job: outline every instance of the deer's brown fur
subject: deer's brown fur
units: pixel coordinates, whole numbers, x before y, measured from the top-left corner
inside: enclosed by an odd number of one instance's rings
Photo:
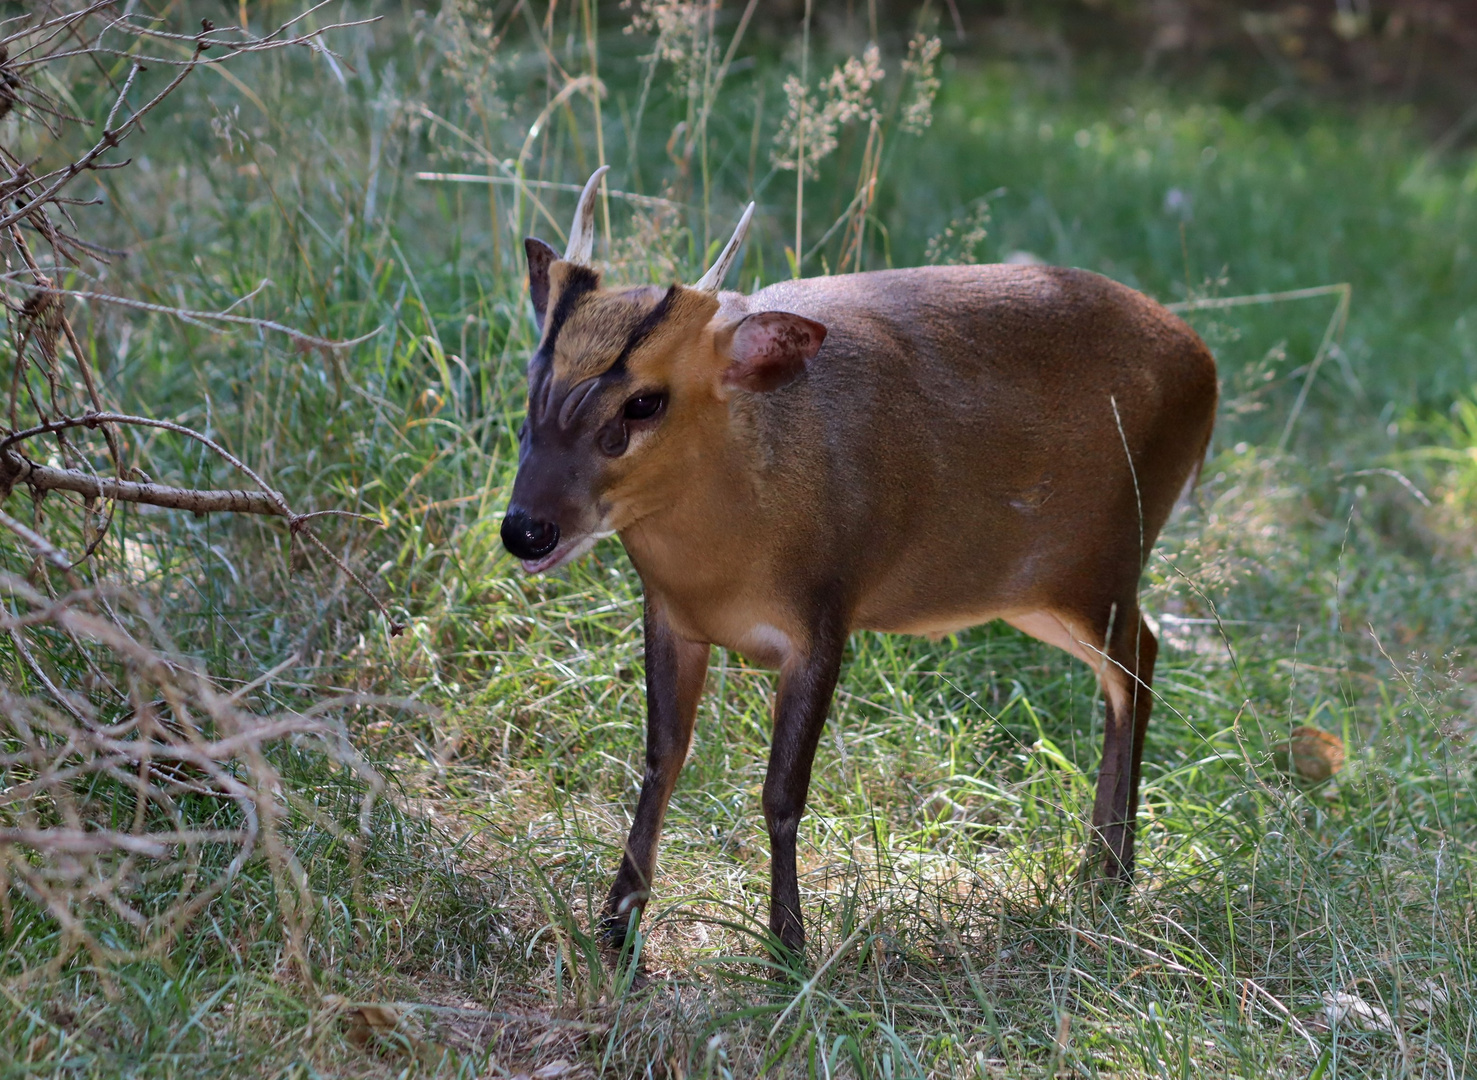
[[[1109,715],[1092,825],[1101,869],[1113,879],[1132,873],[1134,818],[1156,643],[1137,606],[1138,581],[1150,548],[1206,451],[1218,399],[1214,358],[1190,328],[1147,297],[1096,274],[1071,269],[1013,266],[935,267],[789,281],[748,296],[683,288],[606,290],[589,267],[545,257],[544,339],[530,366],[530,415],[513,503],[559,528],[560,550],[578,554],[597,536],[617,531],[645,587],[649,724],[646,777],[607,915],[616,939],[649,893],[662,817],[688,748],[711,643],[735,650],[780,672],[764,808],[772,839],[772,929],[791,948],[803,942],[794,843],[813,760],[849,632],[860,628],[935,636],[999,618],[1086,661],[1101,678]],[[765,349],[789,356],[791,366],[745,373],[733,353],[745,319],[767,311]],[[656,418],[624,421],[622,409],[643,395],[666,395]]]

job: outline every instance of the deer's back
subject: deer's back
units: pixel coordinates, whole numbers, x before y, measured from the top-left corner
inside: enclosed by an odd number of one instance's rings
[[[796,553],[851,572],[858,582],[859,623],[885,629],[938,629],[975,622],[981,604],[993,613],[1037,603],[1042,590],[1073,576],[1133,573],[1201,459],[1213,421],[1217,391],[1213,356],[1191,329],[1148,297],[1101,276],[1080,270],[1002,265],[884,271],[781,283],[746,298],[724,297],[737,311],[787,310],[826,323],[829,336],[805,377],[783,390],[746,401],[762,478],[787,519],[794,519],[793,495],[805,491],[812,516],[790,528]]]

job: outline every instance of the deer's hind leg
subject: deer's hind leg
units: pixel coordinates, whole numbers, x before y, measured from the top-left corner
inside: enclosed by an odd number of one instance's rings
[[[1135,828],[1144,744],[1153,702],[1152,683],[1158,642],[1134,603],[1113,626],[1100,676],[1106,702],[1106,716],[1103,752],[1092,819],[1093,838],[1104,878],[1128,882],[1133,874],[1135,854]]]
[[[1030,612],[1007,620],[1010,624],[1040,640],[1064,649],[1088,663],[1097,672],[1106,702],[1104,744],[1091,823],[1091,863],[1099,863],[1103,878],[1124,882],[1131,880],[1134,864],[1135,827],[1144,741],[1152,707],[1152,682],[1158,642],[1145,622],[1134,597],[1087,614],[1046,611]]]

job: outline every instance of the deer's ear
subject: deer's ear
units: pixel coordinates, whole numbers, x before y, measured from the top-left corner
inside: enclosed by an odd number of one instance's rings
[[[529,272],[529,291],[534,311],[536,325],[541,332],[544,325],[550,288],[549,268],[559,257],[558,253],[543,241],[533,237],[528,237],[524,240]]]
[[[720,349],[726,352],[729,361],[720,378],[724,386],[758,392],[770,392],[787,385],[800,375],[822,346],[828,329],[818,322],[788,312],[763,312],[751,315],[738,322],[718,344]]]

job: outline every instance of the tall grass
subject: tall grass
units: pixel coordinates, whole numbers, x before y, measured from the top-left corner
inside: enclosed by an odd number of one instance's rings
[[[623,34],[624,10],[587,3],[414,9],[374,5],[385,21],[330,41],[338,56],[263,57],[246,84],[203,83],[147,136],[147,167],[98,186],[120,244],[192,307],[222,306],[270,281],[243,309],[339,337],[379,331],[352,355],[326,357],[156,319],[98,315],[90,331],[111,394],[126,406],[189,417],[307,506],[314,498],[382,518],[381,534],[344,530],[338,542],[410,626],[396,639],[321,567],[260,523],[152,515],[132,520],[97,572],[133,580],[161,606],[181,642],[225,677],[245,680],[296,656],[262,691],[292,701],[353,688],[415,705],[358,721],[354,737],[398,787],[365,855],[371,911],[356,918],[345,897],[345,853],[305,835],[306,868],[321,904],[307,978],[286,970],[268,880],[243,878],[169,957],[120,972],[114,996],[85,965],[0,1001],[0,1045],[14,1075],[508,1075],[561,1061],[594,1075],[1017,1076],[1464,1076],[1474,1069],[1474,804],[1469,661],[1477,277],[1470,242],[1477,161],[1429,157],[1398,113],[1242,115],[1136,82],[1044,90],[1023,67],[958,58],[920,136],[903,131],[909,32],[879,44],[888,79],[833,127],[830,152],[787,172],[784,123],[842,99],[816,79],[864,52],[865,7],[793,58],[756,26],[732,48],[743,9],[653,4],[643,34]],[[518,253],[524,231],[558,239],[579,182],[601,161],[615,161],[598,254],[621,280],[695,278],[745,200],[760,201],[742,286],[850,266],[1034,256],[1102,271],[1170,301],[1350,282],[1349,326],[1314,372],[1334,297],[1189,314],[1219,355],[1226,401],[1198,496],[1170,525],[1145,578],[1163,644],[1147,753],[1139,883],[1122,904],[1101,906],[1074,885],[1101,733],[1101,702],[1085,667],[1002,626],[935,643],[859,633],[853,640],[816,772],[800,850],[811,940],[804,970],[780,970],[763,949],[767,847],[759,806],[772,678],[720,652],[666,829],[657,894],[631,963],[608,969],[589,937],[639,783],[643,727],[639,584],[613,541],[557,579],[525,579],[497,545],[532,338]],[[1304,723],[1341,736],[1350,762],[1334,780],[1308,785],[1278,766],[1277,746]],[[162,440],[150,446],[150,470],[201,485],[217,481],[211,461]],[[280,766],[293,784],[332,800],[346,780],[307,753]],[[47,930],[38,922],[4,929],[11,966],[45,954]],[[419,172],[488,174],[498,185],[417,180]],[[1342,993],[1384,1013],[1328,1005]]]

